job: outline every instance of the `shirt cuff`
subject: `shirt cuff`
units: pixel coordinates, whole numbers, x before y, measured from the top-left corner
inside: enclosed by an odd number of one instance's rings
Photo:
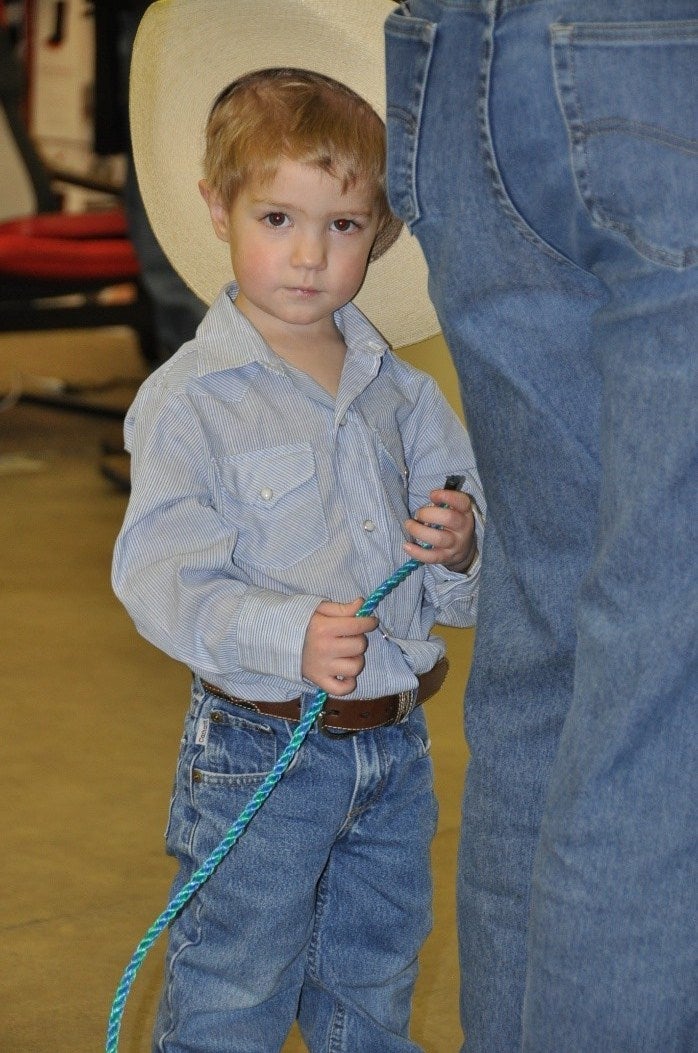
[[[308,624],[323,597],[302,594],[288,595],[251,587],[246,593],[239,615],[237,627],[237,644],[239,665],[246,671],[284,678],[296,682],[302,682],[302,655]]]
[[[467,571],[452,571],[440,565],[436,565],[429,568],[434,580],[439,603],[445,607],[453,600],[476,595],[478,589],[481,566],[481,558],[479,551]]]
[[[479,578],[481,566],[481,557],[484,535],[485,520],[483,515],[471,494],[473,514],[475,523],[475,535],[476,553],[466,571],[451,571],[441,565],[440,569],[444,572],[444,580],[464,580],[475,583]]]

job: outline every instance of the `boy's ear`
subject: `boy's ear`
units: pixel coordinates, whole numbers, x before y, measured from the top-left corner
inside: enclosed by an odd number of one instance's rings
[[[214,231],[216,235],[220,240],[228,242],[228,238],[229,220],[228,211],[222,203],[219,194],[209,186],[206,180],[202,179],[198,184],[201,195],[208,207]]]

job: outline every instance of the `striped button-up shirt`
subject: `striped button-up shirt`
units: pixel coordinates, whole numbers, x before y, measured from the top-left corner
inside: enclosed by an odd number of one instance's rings
[[[196,673],[237,697],[279,701],[312,689],[300,672],[307,623],[323,598],[343,603],[368,594],[406,560],[404,519],[429,502],[430,490],[443,486],[447,474],[459,473],[482,511],[484,502],[468,435],[433,379],[398,358],[353,304],[334,316],[346,342],[346,357],[336,398],[275,354],[234,304],[235,285],[221,292],[194,337],[145,381],[125,419],[125,440],[132,457],[132,490],[113,560],[113,587],[144,637]],[[421,567],[379,604],[380,628],[372,633],[355,696],[367,698],[409,689],[444,653],[443,641],[430,633],[435,622],[462,626],[474,623],[480,558],[466,575],[437,566]]]

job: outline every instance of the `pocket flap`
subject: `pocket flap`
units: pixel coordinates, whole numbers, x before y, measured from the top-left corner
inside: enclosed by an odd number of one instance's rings
[[[269,508],[273,507],[283,498],[315,475],[315,460],[312,448],[306,444],[294,444],[239,454],[226,460],[222,467],[223,485],[240,500],[252,505]]]

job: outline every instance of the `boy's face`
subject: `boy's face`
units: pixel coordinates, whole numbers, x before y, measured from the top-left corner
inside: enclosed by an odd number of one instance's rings
[[[363,185],[353,186],[343,193],[339,181],[315,167],[282,158],[274,179],[263,184],[253,179],[239,191],[228,212],[203,183],[200,189],[208,204],[216,236],[229,243],[234,274],[240,289],[235,303],[264,336],[321,336],[334,328],[332,313],[353,298],[361,286],[379,223],[374,191]]]

